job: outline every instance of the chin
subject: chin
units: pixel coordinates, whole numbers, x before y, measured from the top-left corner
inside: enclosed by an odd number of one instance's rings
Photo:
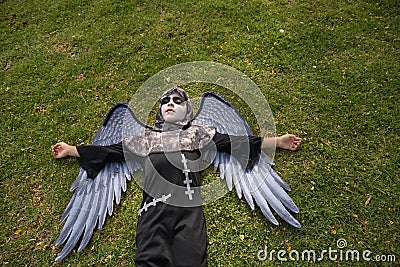
[[[172,118],[167,117],[163,120],[166,122],[171,123],[175,123],[176,121],[176,120]]]

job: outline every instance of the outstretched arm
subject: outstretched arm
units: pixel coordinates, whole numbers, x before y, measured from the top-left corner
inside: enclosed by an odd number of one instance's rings
[[[297,150],[301,143],[301,138],[298,137],[292,134],[287,134],[277,137],[268,138],[264,138],[261,147],[261,149],[266,149],[275,146],[278,148],[284,149],[288,150],[293,151]]]
[[[75,146],[71,146],[63,142],[60,142],[50,147],[54,158],[58,159],[63,158],[69,156],[76,157],[80,157],[80,156]]]
[[[120,143],[108,146],[99,146],[95,145],[81,146],[71,146],[63,142],[60,142],[51,147],[52,153],[54,158],[59,159],[69,156],[73,157],[77,157],[78,161],[83,169],[87,171],[88,178],[95,178],[100,171],[104,168],[105,164],[109,161],[121,161],[125,160],[122,145],[122,143]]]

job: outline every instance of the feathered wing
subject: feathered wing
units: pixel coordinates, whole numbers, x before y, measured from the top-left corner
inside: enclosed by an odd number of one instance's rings
[[[95,179],[89,179],[85,170],[81,169],[77,178],[69,190],[74,192],[72,198],[69,203],[61,218],[61,222],[65,223],[56,243],[59,246],[65,243],[64,247],[57,257],[56,261],[63,259],[79,244],[78,251],[80,251],[86,247],[92,236],[95,228],[100,229],[103,227],[107,214],[112,215],[113,212],[114,202],[119,205],[122,192],[126,192],[127,182],[131,180],[131,172],[141,170],[142,166],[137,162],[129,162],[130,166],[128,167],[125,161],[107,162],[105,166],[98,174]],[[111,108],[95,136],[92,144],[102,146],[116,144],[122,141],[123,135],[134,135],[144,130],[146,126],[138,121],[127,103],[118,103]]]
[[[204,160],[214,163],[214,172],[219,169],[221,178],[226,180],[227,187],[230,191],[235,187],[239,199],[243,196],[251,208],[254,209],[254,202],[259,206],[262,212],[267,219],[276,225],[280,224],[272,213],[271,208],[283,219],[294,227],[301,227],[300,223],[293,217],[289,211],[296,213],[300,210],[285,191],[290,191],[290,186],[272,169],[273,161],[262,150],[258,161],[252,169],[244,169],[237,159],[227,153],[221,152],[217,152],[215,158],[205,158]],[[208,92],[203,95],[199,110],[196,115],[193,124],[202,125],[213,125],[219,133],[240,136],[248,136],[252,135],[252,131],[245,120],[237,110],[226,100],[221,96],[213,92]]]

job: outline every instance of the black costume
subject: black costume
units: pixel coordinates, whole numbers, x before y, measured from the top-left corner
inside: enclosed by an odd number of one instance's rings
[[[135,260],[137,266],[206,266],[206,256],[207,238],[205,222],[201,204],[199,188],[201,182],[199,171],[199,166],[191,166],[187,163],[197,163],[200,156],[200,149],[190,151],[182,151],[168,152],[168,156],[162,152],[151,153],[146,157],[137,157],[144,168],[145,182],[141,207],[138,221],[136,238],[137,250]],[[250,167],[255,161],[260,150],[262,138],[258,137],[244,137],[230,136],[223,134],[215,133],[212,140],[218,151],[229,152],[233,151],[238,158],[242,158],[246,168]],[[102,169],[107,161],[115,161],[124,159],[122,144],[120,143],[115,145],[102,147],[96,146],[81,146],[77,148],[80,155],[79,162],[92,178]],[[164,203],[180,194],[179,198],[183,197],[198,204],[193,207],[181,207]],[[247,160],[247,155],[240,155],[240,151],[245,151],[250,143],[250,156]],[[168,187],[168,183],[163,183],[159,176],[180,187]],[[182,131],[191,131],[190,127]]]

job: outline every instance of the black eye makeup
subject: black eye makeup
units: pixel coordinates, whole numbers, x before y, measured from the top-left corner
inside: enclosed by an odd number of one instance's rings
[[[172,97],[172,100],[175,104],[180,105],[184,102],[184,99],[180,98],[182,97]],[[171,97],[167,96],[169,97],[165,97],[161,99],[161,105],[164,105],[169,103],[171,99]]]

